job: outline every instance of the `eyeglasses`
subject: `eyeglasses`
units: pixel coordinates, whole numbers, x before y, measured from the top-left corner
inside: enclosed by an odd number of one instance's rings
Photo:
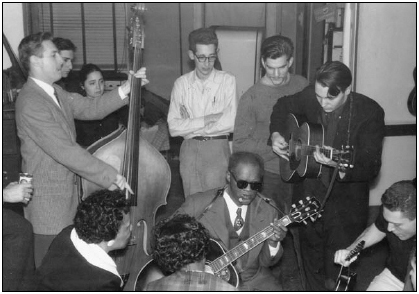
[[[244,189],[248,187],[249,184],[252,190],[260,192],[262,188],[263,184],[263,182],[249,182],[242,180],[237,180],[233,173],[231,171],[230,173],[231,175],[235,181],[238,188],[240,189]]]
[[[217,60],[217,55],[212,55],[208,57],[204,56],[199,56],[195,54],[194,54],[196,58],[197,58],[200,63],[203,63],[207,61],[207,59],[209,63],[215,62],[216,58]]]

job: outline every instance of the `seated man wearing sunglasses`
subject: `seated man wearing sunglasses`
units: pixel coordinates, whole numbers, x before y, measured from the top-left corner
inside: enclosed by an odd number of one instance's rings
[[[264,168],[263,160],[259,155],[248,152],[236,152],[231,155],[226,176],[227,184],[224,188],[211,190],[191,195],[179,209],[177,213],[189,214],[202,223],[208,230],[212,239],[216,240],[226,251],[231,250],[239,243],[258,233],[271,224],[278,218],[278,212],[268,202],[265,197],[258,193],[262,187]],[[283,290],[278,280],[273,276],[269,268],[278,262],[283,252],[280,242],[286,236],[287,228],[282,226],[273,226],[275,234],[240,257],[234,265],[239,277],[239,291],[276,291]]]

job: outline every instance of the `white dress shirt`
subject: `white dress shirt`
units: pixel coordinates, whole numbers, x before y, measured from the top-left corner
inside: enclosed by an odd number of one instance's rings
[[[233,226],[234,226],[234,222],[237,215],[237,210],[239,207],[242,208],[242,215],[241,215],[245,223],[246,217],[248,206],[249,205],[245,205],[239,206],[232,200],[230,196],[227,192],[227,189],[225,189],[223,195],[223,197],[227,205],[227,207],[229,211],[230,219]],[[280,242],[279,241],[276,247],[269,245],[269,248],[271,256],[275,256],[279,250],[280,246]],[[240,234],[243,229],[243,227],[236,231],[239,236]]]
[[[117,270],[117,267],[114,261],[99,245],[95,244],[89,244],[84,241],[80,239],[74,227],[71,232],[70,238],[77,251],[86,259],[86,261],[94,266],[98,267],[114,274],[120,278],[121,282],[121,288],[123,285],[123,281]]]
[[[60,104],[54,94],[55,90],[52,86],[40,80],[33,77],[29,77],[33,79],[35,83],[43,89],[52,99],[57,105],[61,108]],[[122,100],[129,96],[124,94],[121,88],[122,87],[118,87],[118,93],[120,97]]]
[[[186,140],[198,136],[212,136],[227,135],[234,130],[234,124],[237,108],[236,81],[234,76],[226,72],[213,69],[209,77],[204,81],[199,79],[196,74],[195,70],[188,73],[180,77],[175,81],[171,96],[171,100],[168,115],[168,123],[171,136],[183,136]],[[215,123],[205,126],[204,123],[204,116],[218,113],[222,113],[221,118]],[[189,117],[182,117],[180,110],[182,106],[186,109]]]

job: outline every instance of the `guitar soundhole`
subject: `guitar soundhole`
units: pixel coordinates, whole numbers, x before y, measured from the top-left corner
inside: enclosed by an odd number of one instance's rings
[[[226,268],[217,273],[217,276],[224,280],[224,281],[229,282],[230,280],[230,271]]]

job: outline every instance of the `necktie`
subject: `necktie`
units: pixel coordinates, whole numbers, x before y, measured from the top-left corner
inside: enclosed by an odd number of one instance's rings
[[[54,88],[54,95],[56,98],[59,106],[61,109],[61,104],[56,91]]]
[[[234,229],[237,231],[243,227],[244,223],[244,221],[241,215],[242,208],[238,208],[236,214],[237,212],[236,220],[235,218],[234,225]]]

